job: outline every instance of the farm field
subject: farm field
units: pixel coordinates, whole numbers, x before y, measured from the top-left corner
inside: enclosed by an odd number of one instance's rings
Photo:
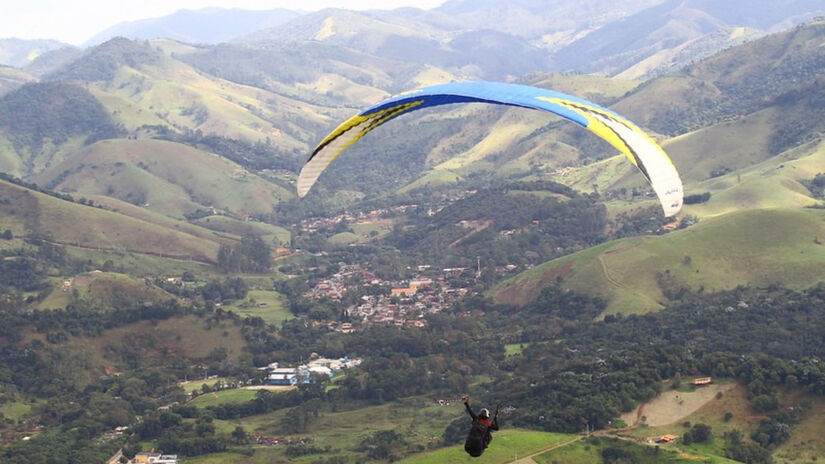
[[[277,291],[263,290],[250,290],[244,300],[240,300],[224,308],[227,310],[231,310],[242,316],[249,317],[259,317],[269,324],[280,325],[285,321],[293,318],[294,316],[284,304],[282,296]]]
[[[257,391],[239,388],[201,394],[190,401],[189,404],[202,408],[230,403],[241,403],[249,401],[253,399],[257,396]]]

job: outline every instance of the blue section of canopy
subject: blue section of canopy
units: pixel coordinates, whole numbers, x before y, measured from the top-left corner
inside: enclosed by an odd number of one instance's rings
[[[423,108],[455,103],[465,103],[476,102],[508,105],[551,112],[577,123],[584,127],[588,126],[588,121],[579,114],[561,105],[540,98],[559,99],[602,111],[624,120],[614,112],[585,100],[559,92],[522,85],[490,82],[457,82],[431,86],[396,96],[368,108],[359,114],[364,116],[410,102],[423,101],[421,105],[415,107],[416,110]]]

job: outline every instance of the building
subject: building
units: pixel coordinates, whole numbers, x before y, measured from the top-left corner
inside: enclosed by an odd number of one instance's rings
[[[417,288],[411,287],[405,288],[395,288],[391,289],[391,296],[408,297],[417,294]]]
[[[656,440],[657,443],[669,443],[675,440],[677,437],[676,435],[668,434],[665,435]]]
[[[314,375],[325,376],[329,378],[333,377],[334,373],[330,367],[322,366],[311,366],[313,367],[308,367],[308,371],[309,375]]]
[[[707,385],[712,383],[712,378],[710,377],[702,377],[700,378],[696,378],[692,381],[692,385],[697,386]]]
[[[418,278],[410,281],[409,287],[417,290],[421,287],[433,286],[433,280],[429,278],[423,277]]]
[[[177,455],[165,455],[151,451],[149,452],[142,452],[137,454],[133,459],[128,462],[131,464],[180,464]]]
[[[270,385],[291,386],[297,384],[298,380],[298,374],[296,369],[292,368],[276,368],[271,370],[266,380],[266,384]]]

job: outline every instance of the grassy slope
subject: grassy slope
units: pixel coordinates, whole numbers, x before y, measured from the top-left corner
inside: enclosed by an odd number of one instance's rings
[[[536,463],[543,464],[570,463],[581,464],[601,464],[605,462],[601,454],[606,448],[620,449],[631,456],[627,462],[643,464],[651,463],[660,464],[734,464],[738,462],[712,455],[706,455],[686,454],[674,449],[668,445],[661,446],[657,453],[657,448],[625,441],[606,438],[592,438],[586,441],[581,441],[534,457]]]
[[[686,430],[682,422],[701,423],[711,426],[714,438],[712,442],[705,444],[695,444],[687,446],[677,442],[678,447],[691,454],[706,456],[723,456],[725,443],[722,437],[726,432],[738,430],[748,437],[756,428],[765,415],[755,414],[752,410],[746,389],[738,384],[725,391],[721,397],[713,399],[697,411],[673,424],[655,427],[640,427],[622,434],[640,440],[646,440],[666,434],[683,435]],[[809,413],[805,414],[801,422],[793,426],[790,437],[773,452],[774,463],[782,464],[797,462],[813,462],[812,458],[822,456],[825,451],[825,444],[821,439],[825,422],[825,402],[820,398],[813,396],[782,395],[781,403],[784,407],[809,401],[810,405]],[[727,412],[732,413],[732,418],[725,422],[724,417]],[[727,460],[711,462],[733,462]]]
[[[777,448],[773,453],[774,463],[779,464],[787,464],[801,462],[813,462],[825,455],[825,442],[822,438],[825,431],[825,401],[820,397],[811,399],[811,409],[799,424],[795,425],[788,440]]]
[[[14,67],[4,65],[0,65],[0,95],[1,95],[18,87],[27,83],[37,81],[37,77],[34,76]]]
[[[218,241],[225,240],[227,235],[204,227],[200,227],[197,222],[193,223],[168,217],[161,213],[155,212],[147,208],[138,206],[115,198],[101,195],[87,195],[86,198],[93,201],[96,205],[101,205],[112,211],[120,213],[133,218],[160,226],[177,230],[208,241]]]
[[[744,180],[779,181],[778,185],[761,185],[756,188],[769,203],[756,203],[750,202],[728,206],[755,208],[759,207],[800,206],[813,204],[811,200],[802,201],[798,198],[781,198],[790,191],[796,194],[806,194],[803,187],[789,185],[786,180],[810,179],[822,169],[821,164],[825,158],[825,145],[807,144],[770,158],[768,145],[773,133],[773,122],[783,115],[772,107],[735,121],[727,122],[679,136],[665,142],[663,146],[674,162],[685,184],[686,193],[709,191],[715,193],[730,189]],[[602,192],[623,187],[647,187],[645,180],[624,156],[616,156],[578,169],[557,180],[579,190],[592,191],[594,184]],[[797,172],[784,172],[778,177],[772,170],[783,169],[789,163],[799,168]],[[725,168],[732,170],[730,174],[712,178],[710,173]],[[702,210],[695,211],[689,205],[685,210],[691,214],[703,214]],[[713,199],[722,209],[730,209]]]
[[[15,401],[6,403],[0,407],[0,411],[5,419],[17,422],[32,410],[32,405],[21,401]]]
[[[223,404],[231,404],[247,402],[254,399],[258,392],[254,390],[236,389],[228,389],[215,392],[207,393],[198,396],[188,403],[201,408],[205,408],[209,406],[215,406]]]
[[[88,302],[91,306],[101,308],[117,308],[123,301],[148,302],[159,302],[176,298],[159,288],[145,283],[142,279],[138,279],[125,274],[96,272],[77,275],[73,278],[71,287],[64,292],[62,285],[57,286],[44,300],[37,305],[37,309],[55,309],[64,307],[71,302],[73,298],[71,290],[77,290],[77,297]]]
[[[61,376],[72,381],[77,388],[82,388],[90,382],[98,381],[101,375],[110,375],[124,368],[120,363],[118,354],[123,350],[141,352],[142,365],[147,367],[168,365],[170,355],[195,360],[206,358],[214,349],[221,348],[226,350],[228,359],[235,360],[244,353],[246,343],[239,327],[225,320],[217,324],[200,319],[194,316],[187,316],[162,320],[137,322],[104,331],[100,336],[90,337],[70,337],[67,342],[55,347],[65,353],[67,358],[82,361],[53,366]],[[39,340],[45,343],[45,334],[31,332],[23,335],[26,341]]]
[[[514,429],[505,429],[494,433],[494,439],[490,446],[481,457],[475,459],[470,458],[463,449],[463,445],[455,446],[421,454],[399,461],[400,463],[409,464],[465,463],[472,459],[472,462],[485,463],[508,463],[513,461],[519,456],[525,456],[553,446],[577,439],[575,435],[562,434]]]
[[[0,180],[0,198],[10,199],[9,204],[0,204],[0,227],[10,228],[16,236],[35,234],[44,234],[60,244],[92,250],[127,251],[139,253],[208,261],[214,261],[220,244],[173,229],[135,219],[125,215],[101,209],[79,205],[26,189]]]
[[[155,117],[172,127],[186,127],[235,138],[254,141],[268,138],[283,148],[306,148],[306,144],[311,135],[305,128],[331,123],[322,108],[300,102],[260,89],[237,84],[200,73],[183,63],[168,57],[157,65],[144,65],[139,69],[122,67],[112,81],[95,84],[96,91],[110,96],[100,100],[111,109],[122,111],[115,116],[127,127],[136,127],[145,118]]]
[[[283,298],[278,292],[265,290],[250,290],[245,300],[237,302],[230,306],[224,307],[225,310],[230,310],[242,316],[255,317],[259,317],[268,323],[280,326],[285,320],[292,319],[294,316],[284,304]]]
[[[239,236],[252,233],[259,235],[266,241],[270,242],[275,246],[286,246],[290,243],[291,235],[290,231],[278,226],[265,223],[249,221],[242,221],[226,216],[220,216],[216,215],[199,219],[194,222],[208,229],[209,229]]]
[[[188,259],[178,259],[166,255],[162,256],[146,254],[138,252],[118,251],[106,251],[78,248],[67,248],[67,254],[73,258],[90,262],[100,269],[109,259],[115,263],[117,268],[132,275],[153,277],[163,275],[180,275],[188,271],[200,277],[216,277],[217,272],[213,265]]]
[[[0,133],[0,171],[16,176],[22,175],[24,166],[23,160],[15,150],[11,141],[7,137]]]
[[[148,203],[148,208],[166,215],[181,218],[183,214],[199,208],[213,207],[242,215],[270,213],[274,204],[293,195],[287,190],[246,171],[238,165],[217,156],[177,143],[155,140],[131,140],[119,139],[98,142],[86,148],[68,160],[51,168],[38,177],[37,181],[44,185],[54,185],[62,191],[88,195],[105,195],[140,204]]]
[[[818,210],[792,210],[771,209],[735,212],[716,218],[709,218],[690,228],[659,237],[636,237],[609,242],[587,250],[542,264],[494,287],[491,294],[496,301],[523,304],[535,298],[542,287],[559,275],[563,275],[565,287],[606,298],[609,305],[607,312],[644,312],[660,308],[665,299],[658,287],[655,274],[669,270],[677,282],[696,290],[717,291],[743,285],[763,285],[780,284],[795,288],[803,288],[818,282],[825,271],[825,246],[814,243],[814,237],[825,237],[825,212]],[[690,256],[690,264],[684,264],[685,256]]]
[[[523,303],[533,298],[543,286],[557,275],[561,265],[570,261],[575,263],[568,286],[603,296],[610,300],[610,311],[646,311],[660,307],[663,298],[655,282],[655,273],[667,269],[676,273],[678,280],[694,288],[719,289],[744,284],[782,283],[794,287],[803,287],[813,282],[810,276],[817,259],[819,247],[810,247],[815,236],[822,240],[823,230],[805,216],[820,216],[815,212],[802,212],[799,208],[817,203],[800,181],[812,179],[825,166],[825,143],[810,143],[766,159],[772,120],[779,116],[772,108],[743,118],[677,137],[664,145],[683,175],[687,193],[711,192],[712,196],[708,203],[685,206],[685,213],[706,219],[689,230],[696,232],[681,232],[660,238],[633,238],[605,245],[540,266],[516,278],[519,283],[509,291],[502,290],[513,285],[514,279],[492,291],[502,301],[507,298]],[[644,186],[644,180],[623,157],[617,156],[555,178],[579,190],[592,190],[594,185],[601,191],[623,187]],[[611,213],[657,203],[653,198],[632,202],[614,201],[607,204]],[[724,167],[733,168],[733,172],[709,179],[710,172]],[[752,251],[755,244],[765,244],[770,253]],[[734,215],[715,224],[706,220],[727,214]],[[785,227],[775,223],[786,218],[799,227]],[[729,258],[718,263],[710,261],[717,252]],[[679,264],[686,254],[693,259],[690,267]],[[641,278],[629,278],[639,270]],[[636,251],[615,251],[624,248]]]
[[[398,191],[403,192],[430,184],[437,185],[457,182],[463,176],[476,171],[494,171],[501,175],[500,164],[506,166],[506,173],[524,175],[543,165],[558,166],[570,164],[578,158],[579,149],[562,142],[561,138],[569,138],[570,131],[575,134],[581,130],[564,125],[560,128],[545,130],[547,125],[557,122],[558,118],[547,113],[522,109],[509,109],[483,104],[452,105],[445,111],[427,114],[422,120],[460,121],[461,129],[444,135],[427,155],[427,164],[433,168],[423,172],[421,177]],[[594,76],[548,74],[531,76],[528,83],[534,85],[572,94],[604,103],[619,97],[637,86],[637,82]],[[502,154],[517,155],[512,161],[495,159]]]
[[[350,450],[355,447],[365,438],[375,432],[385,430],[396,430],[412,442],[424,445],[438,442],[445,426],[452,419],[463,413],[458,404],[450,406],[437,406],[432,400],[416,397],[378,406],[372,406],[350,411],[322,413],[322,417],[309,425],[307,431],[297,436],[313,438],[313,446],[323,447],[330,446],[332,450],[329,455],[342,455],[348,458],[347,462],[355,462],[357,455]],[[229,453],[193,458],[191,462],[198,464],[215,462],[214,457],[221,456],[220,462],[227,464],[288,462],[283,453],[283,447],[255,447],[255,455],[251,458]],[[247,417],[227,425],[239,425],[245,428],[248,433],[259,433],[263,435],[280,435],[281,425],[288,410],[281,410],[272,413]],[[313,455],[307,462],[317,459],[323,456]]]
[[[79,337],[70,339],[66,349],[72,352],[81,353],[88,361],[89,374],[94,378],[106,369],[115,371],[120,368],[108,353],[112,347],[118,347],[127,342],[147,349],[147,363],[151,365],[168,363],[168,355],[174,355],[194,359],[206,358],[215,348],[225,348],[229,359],[236,359],[243,354],[246,344],[239,328],[225,321],[218,324],[210,323],[192,316],[156,321],[143,321],[108,330],[101,337]]]

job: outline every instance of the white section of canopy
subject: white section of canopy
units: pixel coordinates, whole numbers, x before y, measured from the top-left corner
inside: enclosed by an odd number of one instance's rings
[[[590,115],[597,118],[616,133],[633,151],[647,174],[652,187],[659,199],[666,218],[675,215],[681,210],[683,201],[683,186],[676,169],[664,150],[638,130],[634,130],[617,121],[604,117],[600,114],[591,112]]]
[[[369,126],[374,123],[373,119],[365,119],[365,120],[347,130],[331,141],[319,151],[305,164],[300,173],[297,182],[297,192],[299,197],[304,197],[309,191],[318,178],[327,166],[340,155],[340,153],[358,140],[363,135],[363,131]]]

